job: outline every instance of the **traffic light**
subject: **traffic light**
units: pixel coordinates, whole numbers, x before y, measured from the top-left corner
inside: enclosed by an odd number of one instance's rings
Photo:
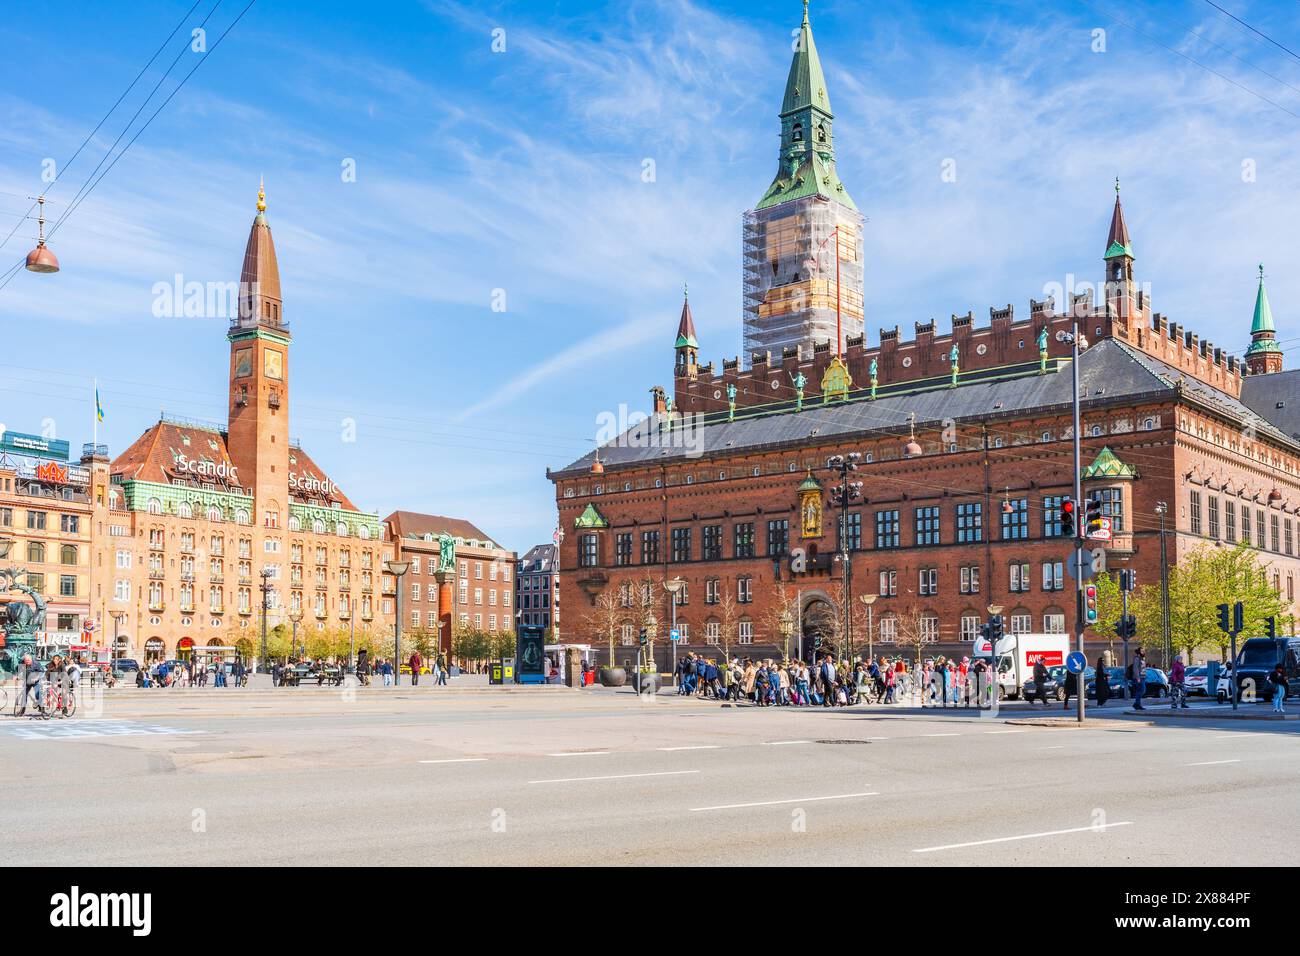
[[[996,642],[1000,640],[1004,637],[1004,629],[1002,616],[992,616],[987,624],[989,639],[996,649]]]
[[[1085,503],[1085,524],[1084,537],[1090,536],[1096,532],[1101,531],[1103,526],[1103,502],[1097,499],[1088,499]]]
[[[1117,636],[1125,640],[1130,639],[1136,636],[1137,623],[1134,615],[1121,615],[1121,617],[1114,626],[1114,630]]]
[[[985,641],[991,641],[991,627],[989,623],[985,623],[981,626],[980,631],[981,639]]]
[[[1134,592],[1136,584],[1136,575],[1134,570],[1128,569],[1120,570],[1120,577],[1119,581],[1121,591],[1128,592]]]
[[[1276,627],[1276,618],[1272,616],[1264,618],[1265,636],[1269,638],[1277,638]]]
[[[1226,603],[1222,603],[1217,606],[1219,628],[1226,634],[1232,634],[1232,605]]]
[[[1244,606],[1243,602],[1239,601],[1234,604],[1233,622],[1234,620],[1234,633],[1239,634],[1244,630],[1245,623],[1244,620]]]
[[[646,628],[641,628],[639,632],[639,641],[641,646],[646,646],[648,643],[647,631]]]
[[[1070,498],[1063,498],[1060,507],[1060,536],[1074,538],[1077,534],[1077,525],[1076,502]]]
[[[1094,624],[1098,621],[1097,589],[1095,585],[1089,584],[1084,589],[1085,618],[1088,624]]]

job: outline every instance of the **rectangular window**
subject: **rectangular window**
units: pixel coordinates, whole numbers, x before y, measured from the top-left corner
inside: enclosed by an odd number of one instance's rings
[[[752,644],[753,640],[753,621],[743,620],[738,623],[738,644]]]
[[[754,558],[754,523],[737,523],[734,527],[734,558]]]
[[[61,531],[67,533],[79,533],[79,516],[70,514],[61,514],[60,521]]]
[[[27,510],[27,528],[30,530],[45,530],[47,517],[46,512]]]
[[[1207,511],[1208,515],[1208,532],[1209,536],[1216,541],[1220,539],[1220,521],[1219,500],[1217,496],[1209,496],[1207,502],[1208,507]]]
[[[583,534],[580,540],[579,561],[580,567],[589,568],[598,567],[598,535],[593,533]]]
[[[1023,540],[1028,538],[1028,499],[1022,498],[1004,501],[1001,525],[1001,534],[1002,540]]]
[[[1248,545],[1252,543],[1251,516],[1251,511],[1249,507],[1243,504],[1241,512],[1241,521],[1242,541]]]
[[[641,564],[659,564],[660,534],[658,530],[642,531],[641,550]]]
[[[1199,492],[1191,491],[1189,503],[1190,529],[1191,533],[1198,535],[1202,533],[1202,515],[1201,496]]]
[[[983,542],[982,502],[965,502],[957,505],[956,511],[957,525],[957,543],[962,544]]]
[[[1059,591],[1064,589],[1064,562],[1043,562],[1042,567],[1042,586],[1044,591]]]
[[[688,527],[672,528],[670,533],[671,541],[671,560],[675,563],[687,562],[691,560],[692,540],[692,529]]]
[[[1031,583],[1028,563],[1012,562],[1010,566],[1009,590],[1013,592],[1029,592]]]
[[[1020,634],[1029,633],[1032,629],[1032,616],[1028,614],[1014,614],[1010,616],[1010,633],[1015,634]]]
[[[892,644],[896,642],[897,638],[897,630],[898,618],[890,616],[882,618],[879,624],[879,639],[882,644]]]
[[[915,545],[920,546],[931,546],[940,544],[940,510],[938,505],[919,507],[915,509]]]
[[[1264,512],[1261,510],[1257,510],[1255,523],[1256,527],[1256,545],[1258,549],[1263,550],[1265,546],[1266,529]]]
[[[616,566],[629,566],[632,562],[632,533],[618,533],[615,538],[616,548]]]
[[[900,512],[896,510],[888,510],[875,512],[875,549],[899,548],[900,544]]]
[[[1123,493],[1122,488],[1103,488],[1095,491],[1091,494],[1091,498],[1102,503],[1101,512],[1103,516],[1111,519],[1111,532],[1124,532]]]
[[[918,582],[919,592],[921,596],[933,596],[937,594],[937,568],[928,568],[926,569],[920,569],[918,575]]]
[[[852,512],[842,517],[846,550],[862,550],[862,516],[860,512]]]
[[[964,642],[972,642],[980,635],[981,619],[976,615],[963,615],[960,620],[960,639]]]
[[[705,581],[705,603],[711,605],[718,604],[720,600],[720,579],[712,578]]]
[[[889,597],[896,596],[897,592],[897,570],[882,570],[879,575],[879,592],[882,597]]]
[[[1044,624],[1044,633],[1053,634],[1060,634],[1065,633],[1065,615],[1061,613],[1046,613],[1043,618]]]
[[[1270,515],[1270,538],[1271,546],[1270,550],[1274,552],[1280,552],[1279,518],[1277,514]]]
[[[75,597],[77,592],[77,579],[75,575],[61,575],[60,578],[59,592],[61,597]]]
[[[722,559],[722,525],[708,525],[703,528],[703,561],[717,561]]]
[[[752,603],[752,578],[746,576],[738,578],[737,585],[737,599],[739,603]]]
[[[1236,543],[1237,539],[1236,522],[1236,503],[1231,500],[1225,500],[1224,505],[1225,540],[1231,544]]]
[[[767,555],[774,557],[782,557],[788,552],[788,530],[789,524],[788,519],[768,520],[767,527]]]
[[[1286,518],[1284,528],[1284,552],[1288,555],[1293,555],[1293,523],[1291,518]]]
[[[1053,495],[1043,497],[1043,537],[1048,538],[1061,537],[1061,505],[1066,496],[1060,495]]]
[[[979,566],[965,566],[960,568],[960,593],[965,594],[978,594],[980,591],[980,570]]]
[[[720,641],[720,622],[714,621],[710,621],[705,623],[705,640],[708,645],[717,645]]]

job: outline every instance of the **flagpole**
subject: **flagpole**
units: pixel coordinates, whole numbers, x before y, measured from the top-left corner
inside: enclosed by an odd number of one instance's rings
[[[97,450],[98,444],[99,400],[98,402],[97,378],[93,378],[94,400],[94,405],[92,409],[93,421],[93,445]]]

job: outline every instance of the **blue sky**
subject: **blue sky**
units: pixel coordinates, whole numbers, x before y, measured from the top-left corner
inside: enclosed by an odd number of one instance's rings
[[[33,432],[47,419],[76,446],[91,437],[90,379],[98,376],[108,419],[99,436],[117,454],[165,409],[171,414],[224,421],[227,350],[221,318],[155,318],[155,282],[236,280],[260,177],[265,176],[288,317],[293,325],[291,429],[359,506],[385,514],[397,507],[468,517],[513,549],[549,539],[556,515],[546,467],[561,467],[591,448],[600,413],[645,408],[652,384],[671,385],[671,345],[687,280],[706,361],[740,351],[740,215],[762,195],[774,169],[780,104],[799,1],[557,3],[257,2],[50,242],[64,265],[56,277],[20,273],[1,293],[0,424]],[[947,317],[1011,302],[1021,311],[1051,283],[1099,279],[1114,176],[1120,176],[1140,281],[1149,282],[1156,309],[1226,348],[1244,347],[1261,260],[1290,366],[1300,362],[1300,281],[1294,267],[1300,247],[1300,62],[1199,0],[872,4],[813,0],[812,20],[834,110],[840,175],[866,217],[867,340],[879,330]],[[48,157],[65,161],[147,60],[193,0],[68,1],[52,23],[48,10],[28,3],[6,11],[0,45],[0,239],[18,222]],[[184,42],[180,35],[49,193],[56,218]],[[1216,0],[1223,7],[1291,49],[1300,51],[1295,0]],[[207,25],[210,46],[248,0],[223,0]],[[36,225],[27,222],[2,250],[6,267],[31,247]],[[158,94],[164,97],[199,55],[186,52]],[[357,420],[357,441],[341,441],[343,418]],[[942,181],[944,160],[955,161],[956,182]],[[505,311],[493,311],[494,290],[505,290]],[[215,2],[202,0],[185,34]],[[354,159],[355,183],[340,173]]]

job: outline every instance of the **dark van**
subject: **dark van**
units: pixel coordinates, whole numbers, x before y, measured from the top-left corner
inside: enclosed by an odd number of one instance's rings
[[[1263,700],[1271,700],[1272,686],[1267,676],[1281,663],[1288,681],[1289,687],[1288,697],[1300,695],[1300,637],[1282,638],[1249,638],[1239,651],[1236,665],[1239,701],[1246,689],[1253,686],[1256,697]]]

